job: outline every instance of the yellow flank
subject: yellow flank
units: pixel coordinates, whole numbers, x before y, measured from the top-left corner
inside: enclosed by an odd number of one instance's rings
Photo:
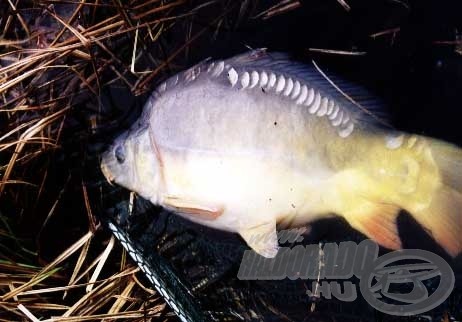
[[[406,136],[400,147],[392,149],[386,146],[386,137],[382,135],[365,136],[360,133],[352,136],[351,141],[337,142],[329,146],[327,156],[331,165],[338,173],[336,180],[341,189],[349,191],[350,195],[354,189],[355,194],[366,195],[368,199],[372,199],[378,202],[404,204],[412,209],[428,206],[433,193],[441,183],[438,167],[434,160],[425,138],[419,138],[420,144],[409,148],[405,141],[415,140],[415,136]]]
[[[432,139],[403,134],[400,138],[391,138],[384,134],[365,135],[358,131],[349,140],[332,142],[326,150],[327,161],[338,171],[332,179],[332,186],[335,192],[331,201],[334,212],[344,217],[352,226],[386,247],[397,248],[401,247],[395,222],[400,209],[406,210],[452,255],[458,254],[462,248],[462,211],[462,188],[456,184],[445,182],[445,178],[452,178],[451,173],[456,176],[462,164],[462,159],[439,163],[437,159],[446,160],[445,156],[462,155],[457,147]]]

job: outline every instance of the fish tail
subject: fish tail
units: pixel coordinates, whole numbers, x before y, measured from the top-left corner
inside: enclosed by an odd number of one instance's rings
[[[426,190],[431,191],[428,202],[425,206],[410,207],[408,210],[419,223],[426,229],[436,242],[440,244],[451,256],[456,257],[462,250],[462,149],[448,143],[432,139],[424,139],[428,143],[427,150],[424,154],[423,158],[431,157],[435,164],[437,181],[435,187],[421,187],[421,190]],[[428,180],[422,180],[422,185],[428,184]],[[425,178],[425,172],[420,176]],[[427,170],[424,166],[422,171]]]

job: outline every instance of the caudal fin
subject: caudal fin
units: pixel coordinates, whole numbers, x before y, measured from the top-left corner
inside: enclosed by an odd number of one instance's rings
[[[411,210],[412,215],[447,252],[454,257],[462,252],[462,150],[456,146],[443,142],[430,139],[428,147],[432,157],[437,166],[440,179],[440,183],[432,194],[429,206],[418,209]]]
[[[418,222],[423,226],[434,239],[437,242],[453,257],[457,256],[462,250],[462,194],[453,189],[444,186],[436,192],[429,207],[416,212],[413,215]]]

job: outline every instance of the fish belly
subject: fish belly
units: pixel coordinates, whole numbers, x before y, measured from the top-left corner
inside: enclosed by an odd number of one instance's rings
[[[326,169],[319,168],[308,172],[297,169],[285,162],[258,157],[251,155],[224,155],[194,151],[183,152],[163,150],[166,195],[176,198],[195,202],[200,207],[209,208],[218,207],[223,209],[223,213],[212,220],[199,217],[193,214],[179,213],[184,217],[194,222],[218,229],[235,232],[270,221],[287,221],[287,219],[303,218],[303,222],[307,221],[319,214],[326,211],[323,194],[332,174]]]

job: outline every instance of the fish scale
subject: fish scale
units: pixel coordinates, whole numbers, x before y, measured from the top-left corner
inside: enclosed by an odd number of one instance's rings
[[[338,130],[338,134],[344,138],[348,137],[354,130],[354,121],[350,120],[348,111],[335,103],[333,99],[329,99],[326,95],[314,90],[311,86],[297,79],[294,80],[289,76],[281,74],[270,73],[269,79],[266,70],[253,70],[249,71],[244,69],[239,72],[231,65],[225,65],[224,61],[219,62],[212,62],[207,66],[203,66],[203,63],[190,69],[184,73],[184,79],[187,83],[195,80],[201,73],[201,68],[208,74],[213,77],[219,77],[225,71],[231,87],[235,86],[239,83],[241,90],[252,89],[260,82],[259,86],[267,91],[274,90],[275,95],[288,97],[297,104],[304,104],[311,113],[319,117],[327,116],[334,128],[343,125]],[[159,94],[167,90],[167,83],[164,82],[158,89]],[[170,82],[173,88],[177,85],[178,76],[175,76],[175,81]],[[331,117],[335,105],[335,116],[340,115],[338,119]],[[338,111],[343,111],[339,115]]]

